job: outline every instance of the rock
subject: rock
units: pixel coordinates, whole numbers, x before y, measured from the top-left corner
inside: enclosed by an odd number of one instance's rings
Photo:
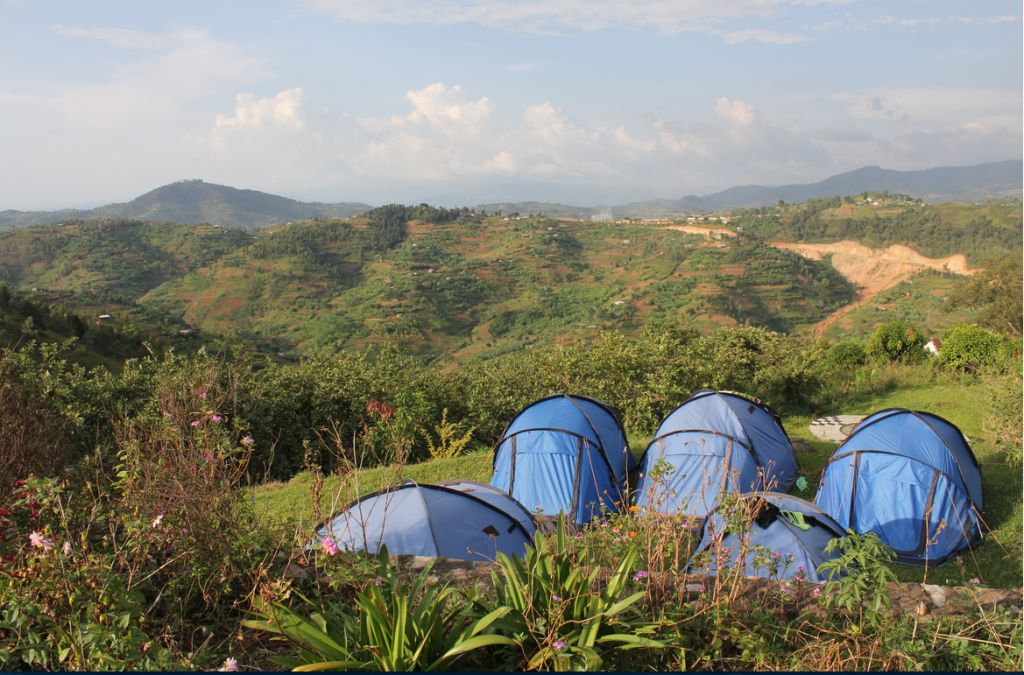
[[[936,608],[940,608],[944,606],[946,601],[945,589],[942,586],[923,584],[922,587],[929,597]]]
[[[436,558],[424,556],[414,556],[410,564],[409,565],[410,569],[422,569],[436,560]]]

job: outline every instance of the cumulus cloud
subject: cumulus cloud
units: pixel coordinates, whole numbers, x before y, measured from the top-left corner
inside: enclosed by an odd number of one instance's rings
[[[280,92],[277,96],[256,100],[254,93],[241,93],[237,95],[235,112],[234,116],[217,115],[214,131],[229,127],[239,129],[262,129],[271,125],[293,130],[301,130],[303,125],[300,113],[303,90],[297,87]]]
[[[728,33],[711,26],[717,21],[746,17],[777,17],[791,5],[844,4],[856,0],[638,0],[631,2],[616,0],[379,0],[369,3],[358,0],[305,0],[305,4],[313,10],[329,14],[340,19],[365,23],[430,23],[443,25],[469,22],[514,33],[549,33],[568,28],[591,30],[613,27],[652,27],[669,34],[698,30],[721,34],[731,44],[751,39],[778,44],[788,44],[803,39],[798,36],[784,36],[763,29]]]
[[[548,102],[527,106],[513,125],[500,129],[496,122],[497,104],[486,97],[473,98],[464,88],[437,83],[406,93],[412,111],[370,120],[315,114],[304,108],[301,93],[292,89],[262,100],[240,95],[234,116],[218,115],[212,133],[205,139],[226,158],[237,152],[272,159],[276,171],[287,172],[286,162],[294,162],[299,173],[406,181],[530,180],[579,181],[670,186],[711,180],[792,180],[804,176],[816,178],[831,159],[819,142],[800,130],[783,128],[770,122],[753,104],[722,97],[713,110],[721,125],[694,124],[679,120],[656,120],[638,127],[596,128]],[[302,126],[269,123],[280,108],[287,109],[286,120],[302,120]],[[264,122],[256,124],[258,110]]]

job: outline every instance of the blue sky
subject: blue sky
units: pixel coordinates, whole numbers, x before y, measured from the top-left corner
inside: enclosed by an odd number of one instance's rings
[[[710,192],[734,185],[814,182],[867,164],[906,170],[1022,158],[1023,83],[1021,2],[829,0],[310,0],[141,3],[0,0],[0,209],[50,209],[125,201],[173,180],[193,178],[307,200],[463,204],[531,198],[585,205]]]

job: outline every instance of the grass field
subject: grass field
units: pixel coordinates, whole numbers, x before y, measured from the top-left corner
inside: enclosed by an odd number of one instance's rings
[[[867,394],[850,402],[840,410],[831,410],[822,414],[866,414],[890,407],[903,407],[937,414],[957,425],[969,439],[981,465],[984,484],[984,517],[991,531],[981,547],[932,570],[892,563],[891,567],[900,581],[963,586],[975,578],[991,587],[1017,587],[1024,569],[1022,561],[1022,470],[1012,468],[1005,464],[983,428],[984,413],[981,386],[969,379],[962,384],[924,366],[899,370],[903,386],[885,393]],[[321,504],[321,517],[325,517],[358,497],[408,479],[423,483],[433,483],[460,477],[488,483],[492,470],[492,456],[489,449],[479,448],[472,452],[454,459],[400,467],[392,466],[359,471],[345,478],[330,475],[324,479]],[[287,521],[307,534],[317,522],[311,497],[314,477],[306,471],[287,483],[267,484],[254,489],[252,499],[260,512]],[[837,445],[813,438],[808,429],[812,416],[790,417],[782,420],[790,437],[805,439],[818,452],[797,454],[801,474],[809,485],[803,492],[793,487],[790,493],[810,501],[814,499],[822,472]],[[628,441],[639,459],[650,439],[641,435],[630,435]]]

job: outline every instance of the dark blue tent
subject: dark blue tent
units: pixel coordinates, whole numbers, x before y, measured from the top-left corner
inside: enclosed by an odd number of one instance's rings
[[[735,504],[730,504],[728,509],[744,509],[743,528],[732,532],[724,505],[710,515],[704,526],[701,542],[691,559],[691,573],[715,574],[722,565],[732,566],[742,562],[745,567],[744,575],[780,579],[792,579],[800,573],[804,581],[821,582],[830,580],[827,573],[819,575],[816,570],[822,563],[839,556],[841,551],[824,552],[829,542],[847,534],[839,524],[815,505],[797,497],[773,492],[742,494]]]
[[[331,517],[316,531],[319,538],[331,537],[340,548],[375,553],[383,543],[391,554],[407,554],[463,560],[495,561],[498,552],[524,557],[526,545],[532,545],[536,526],[528,511],[508,495],[491,486],[469,481],[451,481],[444,485],[422,485],[408,479],[398,487],[366,495]]]
[[[703,390],[697,392],[663,420],[640,462],[641,470],[636,500],[638,506],[668,515],[679,513],[701,518],[715,510],[721,494],[726,492],[787,491],[797,479],[797,466],[791,445],[777,414],[763,403],[729,392]],[[660,460],[662,471],[657,471]]]
[[[936,415],[904,409],[894,408],[876,412],[862,420],[833,455],[825,469],[815,503],[843,526],[861,534],[871,531],[896,551],[898,561],[906,564],[936,566],[981,543],[984,535],[981,516],[983,503],[980,467],[965,438],[956,426]]]
[[[617,412],[605,403],[593,398],[558,393],[541,399],[521,411],[506,429],[495,448],[494,473],[490,484],[507,492],[542,519],[555,518],[559,512],[567,513],[567,522],[582,526],[603,511],[615,512],[626,502],[626,474],[636,463],[631,453]]]

